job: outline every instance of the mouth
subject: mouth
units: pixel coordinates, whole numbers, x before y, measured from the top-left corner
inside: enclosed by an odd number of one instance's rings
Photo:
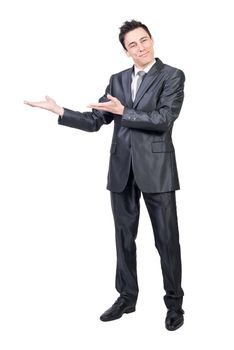
[[[140,55],[138,56],[141,58],[143,58],[147,56],[149,52],[146,52]]]

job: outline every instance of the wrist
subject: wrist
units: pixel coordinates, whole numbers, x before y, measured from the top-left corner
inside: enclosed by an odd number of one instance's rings
[[[124,113],[124,108],[125,108],[122,104],[120,108],[120,113],[118,113],[122,116]]]
[[[57,106],[55,113],[62,117],[63,117],[64,113],[64,108],[59,106]]]

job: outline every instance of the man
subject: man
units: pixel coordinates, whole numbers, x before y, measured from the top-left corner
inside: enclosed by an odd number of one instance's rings
[[[96,103],[90,105],[92,112],[77,112],[58,106],[52,98],[46,96],[46,101],[38,102],[24,102],[29,105],[47,109],[59,115],[58,124],[76,128],[86,131],[98,131],[103,124],[110,124],[114,119],[114,130],[110,153],[110,159],[107,188],[110,192],[116,235],[117,264],[116,275],[116,288],[120,295],[114,304],[99,318],[103,321],[110,321],[120,318],[123,314],[134,312],[138,294],[138,289],[136,265],[136,249],[135,240],[137,235],[139,216],[139,200],[142,193],[152,224],[156,246],[160,255],[165,293],[164,301],[168,310],[166,316],[165,325],[168,330],[177,330],[184,322],[182,303],[184,293],[181,287],[181,260],[176,208],[175,191],[179,189],[179,183],[174,148],[172,141],[172,130],[174,122],[178,116],[183,102],[183,90],[185,77],[182,71],[165,64],[158,58],[154,59],[154,41],[147,26],[138,21],[132,20],[124,23],[120,28],[119,39],[127,55],[132,58],[135,66],[122,72],[112,75],[104,96]]]

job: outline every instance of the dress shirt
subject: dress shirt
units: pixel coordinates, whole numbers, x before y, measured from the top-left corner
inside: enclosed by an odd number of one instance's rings
[[[149,73],[148,72],[155,63],[156,61],[155,58],[151,64],[150,64],[144,69],[143,70],[138,68],[135,65],[134,68],[132,75],[132,79],[131,88],[133,102],[134,101],[136,92],[137,80],[139,79],[139,75],[137,73],[140,71],[144,71],[145,73]]]

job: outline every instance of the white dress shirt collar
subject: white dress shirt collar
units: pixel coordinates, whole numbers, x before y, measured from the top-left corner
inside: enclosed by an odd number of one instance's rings
[[[143,72],[148,73],[149,71],[155,63],[156,61],[156,59],[154,59],[145,69],[141,69],[137,68],[134,64],[134,76],[136,76],[136,74],[140,71],[145,71]]]

